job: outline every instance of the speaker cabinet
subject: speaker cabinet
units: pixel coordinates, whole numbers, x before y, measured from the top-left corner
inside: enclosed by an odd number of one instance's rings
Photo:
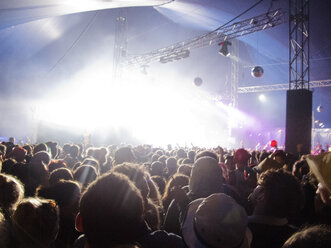
[[[296,155],[309,154],[311,151],[311,141],[312,119],[312,92],[303,88],[298,90],[288,90],[287,93],[286,116],[286,128],[285,147],[285,151]]]

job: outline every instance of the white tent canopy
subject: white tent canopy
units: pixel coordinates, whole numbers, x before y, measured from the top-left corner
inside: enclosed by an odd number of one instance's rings
[[[139,6],[158,6],[169,2],[169,0],[7,0],[2,0],[0,3],[0,27],[2,28],[7,27],[40,19],[52,17],[61,15],[70,14],[81,12],[105,9]]]

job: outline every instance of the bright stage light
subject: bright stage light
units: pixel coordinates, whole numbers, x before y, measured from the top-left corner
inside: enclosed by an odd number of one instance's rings
[[[83,71],[70,80],[66,87],[60,89],[40,102],[37,111],[38,119],[53,125],[62,126],[71,131],[82,133],[87,132],[92,133],[96,131],[105,133],[111,128],[115,130],[127,130],[133,138],[141,143],[146,143],[165,147],[169,144],[184,146],[192,144],[200,146],[211,147],[219,145],[229,147],[233,144],[232,140],[229,136],[229,126],[234,126],[241,120],[245,120],[245,124],[250,122],[250,118],[238,111],[221,103],[217,104],[211,100],[210,95],[199,88],[194,86],[190,83],[181,85],[176,82],[185,80],[176,74],[173,78],[157,77],[162,79],[155,80],[149,76],[143,75],[137,69],[137,73],[126,73],[127,77],[119,82],[114,82],[108,72],[109,65],[103,65],[99,64]]]
[[[261,102],[265,102],[266,100],[266,98],[264,94],[260,94],[259,97],[258,97]]]

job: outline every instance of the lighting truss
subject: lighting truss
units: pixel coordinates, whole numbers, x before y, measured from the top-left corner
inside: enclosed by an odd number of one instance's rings
[[[289,45],[290,49],[289,54],[289,90],[304,89],[310,89],[309,79],[309,68],[310,64],[309,57],[309,0],[289,0]]]
[[[122,66],[139,65],[144,65],[156,61],[164,62],[165,61],[169,62],[175,59],[166,60],[161,58],[182,58],[177,56],[185,51],[189,51],[193,49],[209,46],[221,43],[227,40],[233,39],[239,37],[259,31],[274,27],[284,22],[283,14],[281,10],[277,9],[264,14],[257,16],[241,21],[221,27],[213,31],[203,35],[198,36],[188,40],[176,43],[166,47],[158,49],[149,53],[136,56],[121,63]]]
[[[265,92],[272,91],[289,90],[289,84],[275,84],[271,85],[267,85],[255,86],[242,87],[238,87],[238,93],[242,93],[240,94],[246,93],[250,93]],[[310,84],[310,88],[329,87],[331,87],[331,79],[327,79],[329,80],[311,81]]]

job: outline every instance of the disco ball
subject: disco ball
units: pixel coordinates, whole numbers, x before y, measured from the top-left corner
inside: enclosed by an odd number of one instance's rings
[[[323,106],[319,105],[317,108],[317,112],[322,112],[324,108]]]
[[[197,76],[194,80],[194,84],[197,86],[201,86],[203,82],[202,78],[198,77]]]
[[[256,67],[252,68],[251,73],[252,77],[253,77],[257,78],[262,77],[262,76],[264,72],[263,68],[259,66],[254,66]]]

